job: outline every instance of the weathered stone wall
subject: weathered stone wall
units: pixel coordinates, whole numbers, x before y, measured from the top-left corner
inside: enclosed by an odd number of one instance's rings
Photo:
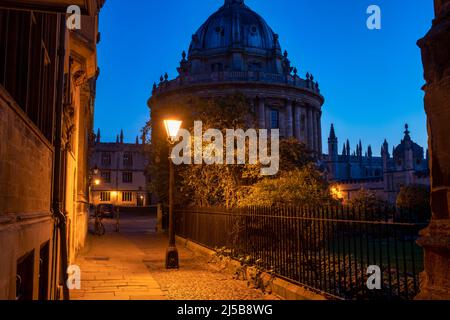
[[[50,249],[53,232],[53,220],[51,216],[51,193],[53,162],[53,151],[51,147],[28,120],[21,110],[14,103],[1,85],[0,87],[0,225],[0,299],[15,299],[16,271],[16,261],[26,254],[34,251],[34,270],[39,271],[39,254],[41,246],[49,241]],[[33,298],[38,299],[38,272],[34,272],[33,287]]]
[[[425,37],[418,42],[421,49],[426,83],[424,87],[425,93],[425,108],[428,119],[429,144],[431,175],[431,203],[433,215],[432,221],[426,230],[421,233],[420,245],[425,249],[425,269],[419,299],[450,299],[450,142],[449,135],[450,111],[450,0],[435,0],[435,8],[436,16],[431,29]]]

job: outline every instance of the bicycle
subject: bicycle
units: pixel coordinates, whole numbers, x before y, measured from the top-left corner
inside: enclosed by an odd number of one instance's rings
[[[94,230],[94,234],[99,236],[103,236],[106,232],[106,230],[104,225],[102,222],[103,218],[101,214],[97,212],[95,214]]]

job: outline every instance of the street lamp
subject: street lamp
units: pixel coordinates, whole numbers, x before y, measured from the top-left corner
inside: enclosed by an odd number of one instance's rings
[[[167,249],[166,256],[166,269],[179,269],[179,259],[175,241],[174,220],[174,167],[173,160],[171,156],[173,146],[178,139],[178,133],[182,125],[182,121],[176,120],[164,120],[164,124],[168,138],[170,146],[169,151],[169,245]]]

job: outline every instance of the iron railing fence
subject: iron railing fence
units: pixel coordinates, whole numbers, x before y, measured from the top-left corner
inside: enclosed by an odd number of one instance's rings
[[[321,292],[343,299],[413,299],[419,289],[419,274],[423,269],[423,252],[416,242],[419,232],[427,224],[418,212],[385,208],[362,209],[344,206],[317,208],[287,207],[252,207],[236,209],[202,208],[176,210],[176,231],[178,235],[211,248],[229,248],[235,258],[249,256],[267,270],[273,270],[279,276]],[[378,266],[381,271],[381,289],[369,289],[367,285],[369,266]]]

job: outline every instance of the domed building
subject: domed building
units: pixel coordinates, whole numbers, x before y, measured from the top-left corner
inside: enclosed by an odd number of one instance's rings
[[[257,116],[259,129],[280,129],[280,135],[285,138],[294,137],[305,143],[310,150],[318,156],[322,155],[321,115],[324,99],[320,92],[318,83],[309,72],[303,80],[297,73],[297,69],[292,67],[286,51],[282,51],[279,41],[279,36],[270,27],[263,18],[246,6],[243,0],[225,0],[224,4],[218,11],[211,15],[192,37],[188,55],[184,51],[178,70],[178,76],[170,81],[168,74],[161,76],[159,84],[154,83],[152,96],[147,103],[152,111],[152,119],[157,118],[160,110],[181,101],[183,97],[190,96],[206,97],[225,96],[241,92],[249,99]]]

